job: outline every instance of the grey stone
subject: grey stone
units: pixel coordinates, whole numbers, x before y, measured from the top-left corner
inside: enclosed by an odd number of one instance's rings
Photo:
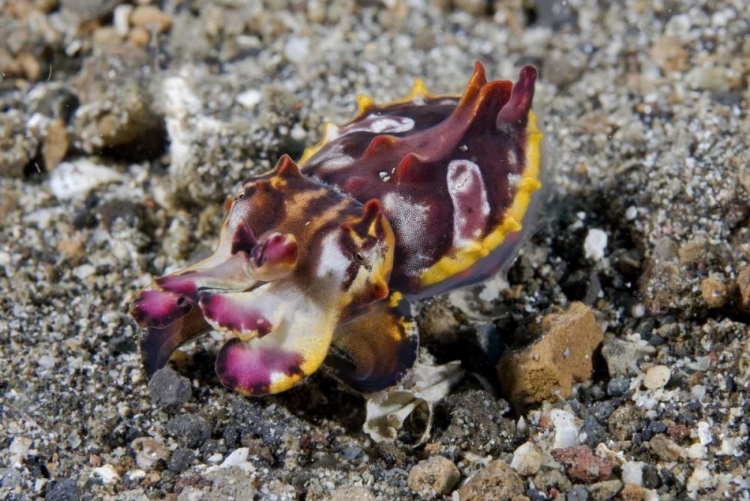
[[[566,497],[566,501],[588,501],[589,497],[589,494],[586,488],[582,486],[576,486],[568,492]]]
[[[190,414],[183,414],[171,420],[167,423],[166,429],[168,433],[176,438],[183,447],[192,448],[198,447],[210,437],[211,433],[211,427],[204,419],[196,415]]]
[[[612,403],[608,401],[598,402],[594,404],[590,407],[590,412],[600,423],[605,424],[607,420],[614,410],[614,407]]]
[[[76,480],[71,478],[72,479],[66,479],[56,482],[48,491],[45,496],[45,501],[77,501],[80,497],[80,492],[76,484]]]
[[[0,471],[0,486],[10,490],[14,489],[21,484],[22,480],[22,474],[14,468],[6,468],[1,470]]]
[[[196,459],[195,453],[189,449],[179,448],[173,452],[168,465],[169,470],[177,474],[181,473],[190,467]]]
[[[599,444],[604,442],[610,438],[607,429],[592,416],[588,415],[585,419],[581,428],[581,433],[586,435],[583,443],[594,449]]]
[[[615,378],[610,380],[607,386],[607,394],[612,397],[616,397],[624,395],[629,389],[631,381],[627,378]]]
[[[643,487],[649,489],[655,489],[659,487],[660,483],[660,479],[658,470],[654,465],[644,464],[642,471],[642,475]]]
[[[152,403],[158,407],[170,410],[175,410],[179,408],[191,398],[191,385],[189,380],[185,377],[181,376],[169,367],[165,367],[157,371],[150,380],[148,385],[151,397]]]

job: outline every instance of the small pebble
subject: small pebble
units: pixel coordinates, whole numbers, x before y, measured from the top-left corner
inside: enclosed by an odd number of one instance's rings
[[[593,454],[592,450],[586,446],[577,446],[561,449],[552,449],[551,454],[554,459],[564,465],[568,476],[572,480],[578,483],[584,483],[588,484],[603,480],[607,480],[611,477],[613,469],[613,462],[608,458],[601,458]]]
[[[712,309],[720,308],[726,304],[729,295],[727,286],[720,281],[711,277],[707,277],[701,281],[701,294],[708,307]]]
[[[525,493],[526,489],[523,481],[517,473],[506,463],[501,460],[494,460],[486,467],[470,478],[466,482],[458,491],[460,501],[482,501],[490,499],[495,500],[511,500],[516,498],[523,499],[520,496]]]
[[[93,469],[91,475],[93,478],[99,480],[103,485],[113,484],[119,481],[119,476],[117,472],[113,466],[109,464]]]
[[[515,450],[510,466],[522,476],[528,476],[533,475],[538,472],[541,466],[543,457],[541,449],[531,442],[526,442]]]
[[[659,487],[660,483],[660,479],[659,475],[658,470],[655,466],[648,464],[644,464],[642,470],[642,484],[644,488],[651,489],[655,489]]]
[[[607,386],[607,394],[612,397],[616,397],[624,395],[629,389],[631,383],[630,379],[624,378],[615,378],[610,380]]]
[[[186,378],[180,375],[169,367],[165,367],[157,371],[152,377],[148,384],[152,403],[157,407],[172,410],[178,409],[190,399],[192,393],[190,381]]]
[[[135,46],[139,47],[143,47],[147,46],[150,41],[151,36],[149,31],[142,27],[135,27],[128,33],[128,38]]]
[[[619,480],[610,480],[608,481],[600,482],[589,487],[590,499],[592,501],[608,501],[612,499],[622,490],[623,486],[622,482]]]
[[[643,463],[635,461],[629,461],[621,466],[622,474],[622,481],[627,484],[634,484],[639,486],[643,486]]]
[[[113,24],[116,31],[119,35],[124,37],[128,33],[129,27],[129,18],[133,10],[133,6],[128,4],[123,4],[118,6],[114,9],[113,16]]]
[[[603,230],[593,228],[589,230],[584,242],[584,253],[586,258],[595,261],[600,260],[604,258],[608,240],[607,234]]]
[[[664,461],[669,462],[678,460],[684,453],[683,448],[678,445],[664,435],[656,435],[649,441],[652,452]]]
[[[239,104],[248,109],[252,109],[256,107],[262,100],[262,94],[259,90],[255,89],[249,89],[237,95],[235,99]]]
[[[172,21],[171,16],[165,13],[155,6],[147,5],[138,5],[132,12],[129,19],[131,24],[161,33],[166,31],[170,28]]]
[[[592,405],[589,410],[592,415],[601,423],[605,424],[607,420],[614,410],[613,402],[607,401],[599,402]]]
[[[599,443],[604,443],[611,438],[605,426],[600,423],[593,416],[589,415],[584,418],[580,433],[581,442],[590,447],[595,448]]]
[[[154,470],[160,462],[163,464],[169,459],[170,453],[169,449],[162,443],[150,437],[138,437],[131,443],[131,447],[136,453],[136,464],[142,469],[147,471]]]
[[[412,468],[408,477],[408,484],[410,488],[424,498],[430,499],[438,495],[448,495],[460,478],[460,472],[453,462],[442,456],[435,456],[426,460],[422,461]]]
[[[566,497],[566,501],[588,501],[589,497],[588,491],[585,487],[581,486],[574,486],[568,493]]]
[[[662,365],[658,365],[651,368],[647,371],[643,381],[644,386],[648,389],[656,389],[664,387],[668,382],[671,376],[671,371],[669,367]]]
[[[310,40],[306,38],[294,37],[290,37],[288,40],[284,49],[284,56],[293,63],[299,63],[303,62],[308,58],[310,51]]]
[[[71,478],[72,479],[66,479],[55,482],[48,490],[45,496],[45,501],[76,501],[80,499],[81,493],[77,486],[76,480]]]
[[[196,456],[192,450],[183,448],[179,448],[173,452],[168,464],[168,469],[177,474],[181,473],[190,467],[195,462]]]
[[[183,447],[192,448],[198,447],[210,437],[211,433],[211,427],[204,419],[199,416],[192,414],[184,414],[174,418],[167,423],[166,428],[167,432],[178,440]]]
[[[550,418],[555,430],[553,445],[554,449],[571,447],[578,444],[578,439],[579,427],[576,422],[576,417],[569,412],[558,409],[553,409],[550,413]]]

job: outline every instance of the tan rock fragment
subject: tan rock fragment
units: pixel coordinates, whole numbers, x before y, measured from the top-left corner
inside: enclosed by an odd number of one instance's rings
[[[668,382],[671,376],[671,371],[669,367],[662,365],[658,365],[651,367],[646,373],[643,382],[644,386],[648,389],[654,389],[663,388]]]
[[[171,27],[172,21],[172,17],[158,8],[158,7],[150,5],[139,5],[132,11],[130,18],[130,23],[135,26],[142,27],[150,30],[154,30],[161,33],[166,31]]]
[[[625,484],[623,488],[616,497],[617,501],[645,501],[647,494],[644,488],[640,486],[632,484]]]
[[[435,456],[423,461],[422,461],[412,468],[408,477],[408,483],[409,487],[423,498],[430,499],[436,496],[449,494],[460,478],[460,472],[453,462],[442,456]]]
[[[523,495],[525,488],[523,480],[508,464],[501,460],[495,460],[467,481],[458,491],[460,501],[482,501],[490,499],[497,501],[519,501],[529,499]]]
[[[48,171],[54,169],[64,158],[70,145],[65,125],[62,120],[54,120],[47,128],[42,148],[42,154],[44,161],[45,167]]]
[[[678,250],[679,261],[684,265],[696,264],[706,260],[708,248],[708,243],[706,239],[702,237],[697,237],[681,245]]]
[[[366,488],[361,486],[347,486],[339,488],[333,492],[330,501],[349,501],[353,500],[366,501],[375,501],[376,497]]]
[[[26,79],[34,81],[39,79],[41,72],[41,64],[36,56],[28,52],[23,52],[17,56],[16,60],[19,64]]]
[[[673,462],[678,460],[683,454],[683,449],[681,447],[665,436],[661,434],[656,434],[650,441],[650,447],[653,453],[658,456],[662,460],[668,462]]]
[[[539,326],[542,334],[538,341],[524,350],[507,355],[501,359],[497,367],[497,372],[505,395],[518,410],[561,396],[565,398],[569,396],[573,385],[589,378],[593,370],[592,355],[603,339],[603,332],[596,322],[593,311],[583,303],[575,302],[563,313],[546,315]]]
[[[674,37],[664,36],[659,39],[652,47],[650,52],[651,58],[665,73],[670,73],[678,71],[683,71],[686,67],[686,63],[688,54],[682,43]]]
[[[728,288],[724,283],[711,277],[707,277],[701,281],[701,294],[708,307],[712,309],[721,308],[726,302],[728,298]]]
[[[674,263],[657,261],[648,264],[642,276],[640,283],[640,291],[643,296],[645,304],[649,310],[657,312],[669,308],[677,306],[681,285],[680,278],[680,268]]]
[[[737,279],[738,292],[739,296],[738,306],[741,311],[746,313],[750,313],[750,266],[745,266],[739,273]]]
[[[135,45],[139,47],[145,47],[149,43],[150,39],[150,34],[148,30],[142,27],[134,27],[129,33],[128,37],[131,42]]]

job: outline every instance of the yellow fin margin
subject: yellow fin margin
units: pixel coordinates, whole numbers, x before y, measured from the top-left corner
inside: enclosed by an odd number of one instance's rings
[[[339,127],[331,122],[324,123],[323,133],[320,140],[315,144],[306,148],[305,149],[302,156],[297,163],[300,166],[306,162],[325,146],[330,141],[339,136],[337,134]]]

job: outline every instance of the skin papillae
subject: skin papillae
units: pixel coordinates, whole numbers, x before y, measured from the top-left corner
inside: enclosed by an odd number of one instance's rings
[[[343,127],[327,126],[322,142],[306,150],[299,167],[284,155],[272,172],[248,180],[230,201],[216,251],[210,258],[154,281],[133,303],[130,313],[145,332],[140,346],[149,376],[165,365],[176,348],[214,329],[228,339],[218,353],[215,369],[223,385],[245,394],[259,396],[288,390],[324,365],[330,374],[358,392],[375,392],[399,383],[413,366],[418,351],[418,333],[409,302],[483,280],[507,265],[518,249],[524,227],[534,215],[540,172],[540,133],[531,107],[537,70],[529,66],[522,68],[518,82],[488,81],[479,62],[463,96],[431,95],[418,80],[408,98],[380,107],[364,96],[359,98],[359,115]]]

